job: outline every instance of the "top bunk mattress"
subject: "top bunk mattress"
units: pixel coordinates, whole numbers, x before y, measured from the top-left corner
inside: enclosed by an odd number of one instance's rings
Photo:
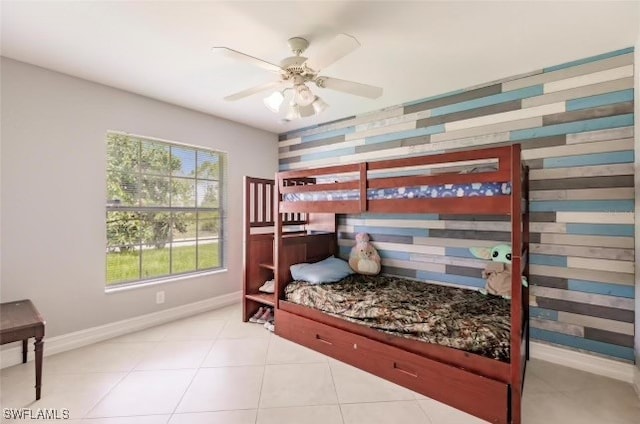
[[[302,281],[290,282],[285,289],[285,299],[291,302],[316,309],[336,317],[394,335],[458,349],[509,363],[510,339],[510,301],[496,296],[484,295],[476,291],[432,284],[388,276],[368,276],[353,274],[336,283],[315,285]]]
[[[482,183],[475,183],[415,186],[384,189],[367,189],[367,198],[370,200],[399,199],[416,199],[481,196],[498,196],[511,194],[511,183],[507,182],[486,182]],[[284,194],[283,200],[291,202],[300,201],[324,201],[355,200],[359,199],[359,190],[342,190],[340,191],[327,191],[292,193]]]

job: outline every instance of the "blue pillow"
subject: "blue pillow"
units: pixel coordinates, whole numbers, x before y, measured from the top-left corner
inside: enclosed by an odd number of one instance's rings
[[[291,273],[294,280],[306,281],[312,284],[318,284],[336,282],[353,273],[353,271],[347,262],[341,259],[332,256],[322,261],[314,263],[303,263],[292,265],[290,268]]]

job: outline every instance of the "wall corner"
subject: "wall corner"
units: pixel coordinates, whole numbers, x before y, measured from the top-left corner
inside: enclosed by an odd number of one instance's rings
[[[640,221],[640,141],[640,102],[637,97],[640,92],[640,28],[639,28],[635,45],[634,56],[634,114],[635,118],[634,135],[634,170],[635,212],[634,220],[635,226],[635,264],[640,263],[640,225],[637,225]],[[640,396],[640,338],[639,334],[640,324],[640,291],[640,275],[636,264],[635,275],[635,334],[634,338],[635,360],[636,369],[634,378],[636,391]],[[640,23],[640,5],[638,8],[638,17]]]

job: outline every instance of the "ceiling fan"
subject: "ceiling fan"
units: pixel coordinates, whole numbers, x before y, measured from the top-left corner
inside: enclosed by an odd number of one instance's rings
[[[254,65],[272,72],[279,74],[279,80],[274,81],[250,88],[225,97],[226,101],[235,101],[261,92],[276,89],[273,93],[264,99],[265,106],[275,113],[279,112],[284,101],[284,93],[290,89],[293,93],[286,114],[286,121],[321,113],[329,106],[309,89],[306,83],[314,83],[317,87],[330,89],[358,96],[374,99],[382,96],[383,88],[360,83],[319,75],[320,71],[358,48],[361,44],[353,37],[346,34],[339,34],[328,43],[311,59],[301,56],[310,44],[306,39],[299,37],[289,38],[288,44],[294,56],[285,58],[277,65],[226,47],[214,47],[213,51],[233,59]]]

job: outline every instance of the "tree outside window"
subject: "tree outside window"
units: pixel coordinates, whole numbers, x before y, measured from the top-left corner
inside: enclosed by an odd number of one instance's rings
[[[220,268],[222,264],[222,232],[223,228],[222,195],[225,153],[111,132],[107,136],[107,195],[106,218],[107,244],[106,251],[107,261],[106,284],[109,286],[155,279],[172,275],[190,273]]]

